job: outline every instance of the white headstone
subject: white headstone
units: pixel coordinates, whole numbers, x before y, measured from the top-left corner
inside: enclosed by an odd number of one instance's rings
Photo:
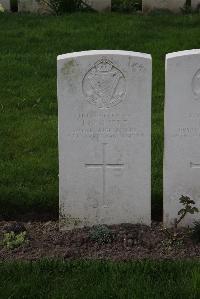
[[[186,0],[143,0],[142,3],[143,8],[143,12],[149,12],[158,9],[164,9],[169,10],[175,12],[180,12],[181,10],[181,8],[183,8],[186,2]]]
[[[164,165],[164,222],[166,226],[172,226],[178,217],[178,211],[183,207],[179,202],[180,195],[188,196],[195,201],[197,209],[200,207],[200,50],[192,50],[168,54],[166,57],[166,88],[165,111],[165,142]],[[182,226],[191,225],[194,219],[199,218],[198,214],[187,215],[182,223]]]
[[[91,7],[97,11],[101,12],[106,11],[112,10],[111,9],[111,0],[85,0],[85,2],[91,6]]]
[[[150,55],[132,52],[103,50],[104,51],[89,51],[69,54],[58,56],[58,89],[59,123],[59,173],[60,195],[60,226],[64,229],[101,224],[138,223],[150,224],[151,188],[151,84],[152,68]]]
[[[52,12],[47,2],[45,2],[41,0],[40,1],[34,0],[18,0],[18,11],[21,12],[42,13],[40,14],[46,13],[50,13]]]
[[[18,11],[21,12],[27,12],[38,13],[40,10],[40,5],[38,1],[34,0],[18,0]]]
[[[0,0],[0,3],[5,10],[10,10],[10,0]]]

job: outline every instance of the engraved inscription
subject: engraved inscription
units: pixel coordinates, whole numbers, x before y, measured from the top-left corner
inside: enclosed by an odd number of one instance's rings
[[[127,139],[138,137],[143,137],[144,133],[142,129],[137,127],[132,125],[136,116],[130,115],[127,113],[115,113],[108,111],[101,110],[99,111],[91,111],[87,113],[81,113],[73,117],[77,120],[77,124],[72,131],[68,131],[67,135],[74,139],[83,138],[95,139],[107,138],[105,139],[116,138],[129,138]]]
[[[181,128],[177,128],[177,132],[172,136],[176,137],[200,137],[200,128],[194,127],[179,127]]]
[[[103,58],[94,65],[86,74],[83,80],[82,86],[84,95],[88,101],[90,103],[95,105],[99,108],[110,108],[117,105],[124,100],[126,93],[126,82],[125,77],[121,71],[116,67],[114,66],[112,62],[107,59]]]
[[[173,137],[182,137],[180,138],[187,137],[191,138],[194,137],[200,137],[200,112],[190,112],[183,115],[184,119],[185,126],[182,126],[175,128],[175,133],[174,131]]]
[[[194,94],[200,98],[200,69],[199,69],[194,76],[192,82],[192,89]]]
[[[116,164],[111,163],[107,163],[106,160],[106,143],[104,143],[102,144],[103,148],[102,151],[103,159],[102,163],[90,164],[85,164],[85,167],[90,168],[100,168],[102,169],[103,177],[103,196],[102,194],[103,200],[103,206],[106,207],[106,194],[105,196],[106,190],[106,169],[109,168],[117,168],[119,169],[124,167],[124,163],[114,163]]]
[[[196,163],[190,162],[190,167],[196,169],[194,168],[199,169],[200,168],[200,164]]]

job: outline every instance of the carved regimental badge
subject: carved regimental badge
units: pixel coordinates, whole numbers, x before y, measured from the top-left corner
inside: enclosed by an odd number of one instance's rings
[[[192,86],[193,92],[198,99],[200,99],[200,69],[199,69],[194,76],[192,82]]]
[[[126,91],[126,82],[125,77],[119,69],[114,66],[112,62],[106,59],[102,59],[95,64],[86,74],[83,80],[83,92],[89,103],[96,105],[99,108],[109,108],[114,106],[118,104],[125,99]]]

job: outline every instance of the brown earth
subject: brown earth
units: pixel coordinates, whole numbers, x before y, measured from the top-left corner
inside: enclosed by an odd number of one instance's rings
[[[189,230],[178,230],[173,238],[174,231],[172,229],[169,233],[162,229],[162,223],[153,223],[151,228],[144,225],[136,225],[126,224],[111,226],[108,227],[110,232],[109,242],[105,244],[102,240],[92,239],[92,231],[95,232],[94,228],[75,229],[74,231],[60,232],[58,222],[53,221],[45,222],[29,222],[23,223],[2,221],[0,224],[0,260],[37,260],[43,258],[81,259],[79,258],[90,259],[132,260],[149,259],[177,259],[200,258],[200,244],[195,244],[191,239]],[[2,243],[5,233],[14,230],[16,234],[23,230],[27,232],[28,243],[14,249],[7,249]]]

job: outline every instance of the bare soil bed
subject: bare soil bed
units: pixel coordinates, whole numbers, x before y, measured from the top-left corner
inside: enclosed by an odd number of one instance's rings
[[[178,230],[176,238],[171,238],[167,232],[162,229],[162,223],[152,223],[152,227],[148,227],[144,225],[136,225],[126,224],[111,226],[107,227],[112,236],[107,243],[100,240],[94,240],[91,236],[93,228],[76,229],[72,231],[60,232],[58,222],[54,221],[44,222],[28,222],[24,223],[14,222],[8,222],[2,221],[0,224],[0,260],[37,260],[43,258],[82,259],[100,259],[123,260],[160,259],[187,259],[200,258],[200,244],[197,244],[192,241],[189,230]],[[18,233],[26,230],[28,242],[14,249],[7,249],[2,243],[5,233],[12,231]]]

